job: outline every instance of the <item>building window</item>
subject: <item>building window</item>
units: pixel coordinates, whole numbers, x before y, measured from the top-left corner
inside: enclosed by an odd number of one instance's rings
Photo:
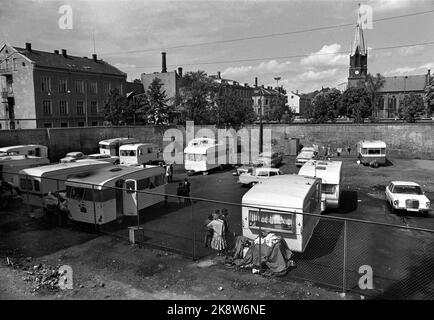
[[[76,80],[75,83],[75,91],[78,93],[84,93],[84,81],[82,80]]]
[[[77,114],[79,115],[83,115],[85,114],[84,109],[84,102],[82,101],[77,101],[76,104],[77,110]]]
[[[105,82],[104,85],[104,90],[103,88],[104,94],[109,94],[111,89],[111,84],[107,82]]]
[[[13,70],[16,71],[17,69],[17,59],[15,58],[13,58]]]
[[[66,122],[61,122],[60,126],[63,127],[68,127],[68,123]]]
[[[59,106],[60,114],[68,114],[68,105],[67,101],[62,100],[62,101],[59,102]]]
[[[52,113],[52,105],[50,100],[44,100],[43,103],[43,113],[46,115],[51,115]]]
[[[98,126],[98,122],[96,121],[92,121],[92,124],[90,125],[94,126]]]
[[[50,92],[51,90],[51,78],[49,77],[41,77],[41,91],[44,92]]]
[[[97,94],[98,90],[97,89],[97,82],[95,81],[91,81],[90,84],[90,93],[93,94]]]
[[[78,122],[78,127],[84,127],[85,125],[85,123],[81,121],[82,122]]]
[[[97,101],[91,101],[90,104],[90,113],[96,113],[98,112]]]
[[[52,123],[44,123],[44,128],[52,128]]]
[[[60,79],[59,82],[59,92],[62,93],[67,93],[68,91],[67,83],[67,79]]]

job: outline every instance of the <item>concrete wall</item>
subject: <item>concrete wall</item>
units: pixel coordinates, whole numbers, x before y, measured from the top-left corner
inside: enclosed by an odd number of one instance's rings
[[[264,129],[271,129],[273,148],[284,152],[287,145],[286,139],[299,138],[302,145],[307,146],[313,143],[334,148],[341,147],[346,149],[350,145],[354,151],[358,141],[364,139],[375,139],[384,140],[388,146],[388,154],[392,157],[434,159],[434,123],[420,123],[416,124],[335,124],[311,125],[300,124],[286,125],[265,125]],[[12,145],[36,143],[48,146],[50,159],[55,161],[64,156],[67,152],[76,151],[82,151],[88,153],[98,153],[98,142],[104,139],[116,137],[134,137],[146,142],[155,143],[164,148],[169,142],[163,142],[164,132],[169,128],[177,128],[182,131],[185,139],[185,128],[181,126],[139,126],[135,127],[102,127],[35,129],[31,130],[6,130],[0,131],[0,147]],[[215,131],[215,126],[195,126],[195,133],[202,128],[207,128]],[[253,125],[245,127],[248,129],[259,128]]]

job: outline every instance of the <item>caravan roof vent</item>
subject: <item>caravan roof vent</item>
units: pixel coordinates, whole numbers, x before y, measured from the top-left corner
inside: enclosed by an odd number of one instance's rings
[[[120,171],[123,169],[119,167],[117,167],[110,169],[111,172],[115,172]]]

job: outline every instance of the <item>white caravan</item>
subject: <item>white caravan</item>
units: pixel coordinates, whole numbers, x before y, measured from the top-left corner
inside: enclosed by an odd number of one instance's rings
[[[115,138],[103,140],[99,142],[99,149],[101,154],[108,154],[112,156],[119,156],[119,147],[123,145],[128,144],[138,143],[139,141],[138,139],[125,137],[121,137],[119,138]]]
[[[65,190],[65,182],[69,176],[95,168],[110,166],[110,163],[101,161],[91,160],[80,162],[61,163],[20,170],[20,179],[19,188],[22,193],[23,201],[29,205],[43,207],[43,197],[47,195],[50,192],[57,192]]]
[[[323,211],[327,208],[338,208],[340,203],[341,188],[342,178],[342,161],[337,161],[311,160],[303,165],[300,169],[298,173],[300,175],[312,177],[321,178],[322,182],[322,195]]]
[[[234,162],[230,160],[229,146],[226,144],[220,144],[214,139],[204,137],[202,138],[197,138],[190,141],[184,151],[184,165],[186,170],[190,173],[203,172],[203,174],[207,174],[209,170],[219,167],[225,164],[234,163]]]
[[[320,215],[321,205],[321,179],[295,175],[283,175],[270,178],[252,187],[242,198],[242,232],[244,236],[253,240],[259,235],[259,229],[263,232],[271,232],[281,236],[286,242],[290,250],[303,253],[319,220],[319,216],[303,215],[297,213],[308,213]]]
[[[30,168],[47,165],[49,162],[48,158],[37,157],[24,155],[15,155],[11,156],[6,156],[0,157],[0,181],[4,181],[8,183],[15,188],[19,188],[19,172],[23,169]]]
[[[159,159],[159,149],[157,145],[150,143],[136,143],[134,144],[128,144],[124,145],[119,148],[119,159],[121,165],[141,165],[154,163],[158,161],[164,161],[161,159]]]
[[[9,146],[0,148],[0,156],[15,155],[22,155],[33,156],[37,157],[48,158],[48,149],[46,146],[40,145],[30,144],[32,145],[23,145]]]
[[[139,191],[146,191],[165,194],[166,190],[165,172],[164,168],[156,166],[150,166],[146,168],[139,167],[117,166],[109,166],[107,167],[90,170],[69,178],[66,184],[68,208],[72,220],[81,222],[101,225],[113,221],[122,216],[136,216],[140,210],[158,203],[164,200],[164,196],[144,193]]]
[[[380,164],[386,163],[386,143],[382,141],[364,141],[366,140],[358,142],[357,147],[358,158],[362,164],[369,164],[376,160]]]

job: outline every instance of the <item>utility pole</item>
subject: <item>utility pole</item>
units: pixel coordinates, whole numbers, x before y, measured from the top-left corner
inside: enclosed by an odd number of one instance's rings
[[[263,100],[260,96],[259,101],[259,107],[260,124],[259,141],[259,153],[262,153],[263,151],[263,127],[262,112],[263,114],[262,107],[262,100]]]

